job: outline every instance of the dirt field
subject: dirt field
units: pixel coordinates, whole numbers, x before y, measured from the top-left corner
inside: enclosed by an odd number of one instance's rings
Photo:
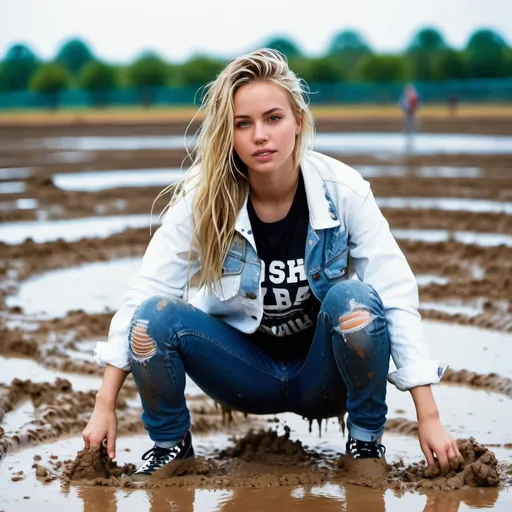
[[[475,140],[450,151],[395,151],[384,154],[359,148],[329,154],[358,169],[368,180],[420,284],[421,311],[432,348],[452,365],[435,394],[444,420],[459,439],[466,460],[463,471],[443,477],[429,474],[421,460],[412,400],[404,393],[389,390],[390,411],[384,439],[389,467],[369,465],[363,473],[356,473],[343,457],[345,439],[336,418],[317,425],[289,414],[261,418],[221,410],[192,382],[186,384],[198,462],[186,474],[173,477],[160,486],[136,485],[128,478],[150,443],[140,422],[140,406],[132,379],[128,379],[119,400],[118,467],[106,462],[102,453],[82,453],[80,434],[92,410],[101,371],[91,360],[93,341],[105,339],[112,313],[122,294],[121,264],[131,270],[149,242],[148,215],[154,198],[162,188],[157,170],[186,167],[186,150],[160,145],[168,136],[184,134],[190,112],[81,113],[0,115],[0,332],[0,444],[1,510],[65,509],[147,510],[271,510],[288,507],[300,510],[387,510],[457,511],[483,507],[509,511],[512,506],[512,437],[509,425],[512,393],[512,299],[512,150],[480,153],[468,149]],[[454,119],[441,108],[424,111],[420,133],[487,135],[483,142],[512,135],[512,112],[503,108],[464,109]],[[371,109],[330,111],[317,110],[318,132],[397,133],[401,129],[399,115],[384,108],[377,116]],[[156,143],[134,149],[134,142],[150,138]],[[146,175],[147,185],[135,184],[133,175]],[[102,148],[86,149],[92,140],[101,139]],[[159,214],[168,197],[154,205]],[[99,180],[108,177],[110,184],[98,188]]]

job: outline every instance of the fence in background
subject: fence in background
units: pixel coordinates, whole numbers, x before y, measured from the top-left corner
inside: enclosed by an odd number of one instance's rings
[[[163,106],[187,106],[198,105],[200,97],[197,93],[198,88],[175,88],[161,87],[159,88],[131,89],[118,89],[106,91],[98,91],[92,94],[88,91],[75,89],[65,90],[57,94],[46,94],[27,91],[4,93],[0,93],[0,109],[74,108],[93,106],[106,106],[110,107],[146,105]],[[414,83],[424,103],[447,103],[451,98],[466,103],[512,103],[512,79],[478,80]],[[359,83],[312,84],[310,85],[312,105],[333,104],[395,104],[402,93],[404,84],[396,83],[371,84]]]

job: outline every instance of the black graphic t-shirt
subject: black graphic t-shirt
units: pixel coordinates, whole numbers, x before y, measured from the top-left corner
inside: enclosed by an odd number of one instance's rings
[[[258,255],[265,262],[265,274],[262,288],[264,307],[263,317],[259,328],[252,338],[275,358],[283,360],[290,359],[306,355],[314,335],[320,304],[310,289],[304,269],[304,257],[309,218],[307,199],[302,174],[299,172],[299,183],[290,210],[284,219],[271,223],[264,222],[259,219],[250,200],[248,202],[248,211],[255,239]]]

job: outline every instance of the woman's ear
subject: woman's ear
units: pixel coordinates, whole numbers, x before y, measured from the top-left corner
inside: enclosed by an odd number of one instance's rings
[[[302,126],[302,119],[300,116],[296,116],[297,127],[296,128],[295,133],[297,137],[301,132]]]

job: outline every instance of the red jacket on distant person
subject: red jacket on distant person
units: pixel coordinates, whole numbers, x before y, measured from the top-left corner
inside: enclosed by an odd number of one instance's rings
[[[421,101],[419,96],[416,90],[413,85],[408,85],[405,89],[403,94],[400,99],[400,103],[401,107],[405,113],[414,115],[419,108]]]

